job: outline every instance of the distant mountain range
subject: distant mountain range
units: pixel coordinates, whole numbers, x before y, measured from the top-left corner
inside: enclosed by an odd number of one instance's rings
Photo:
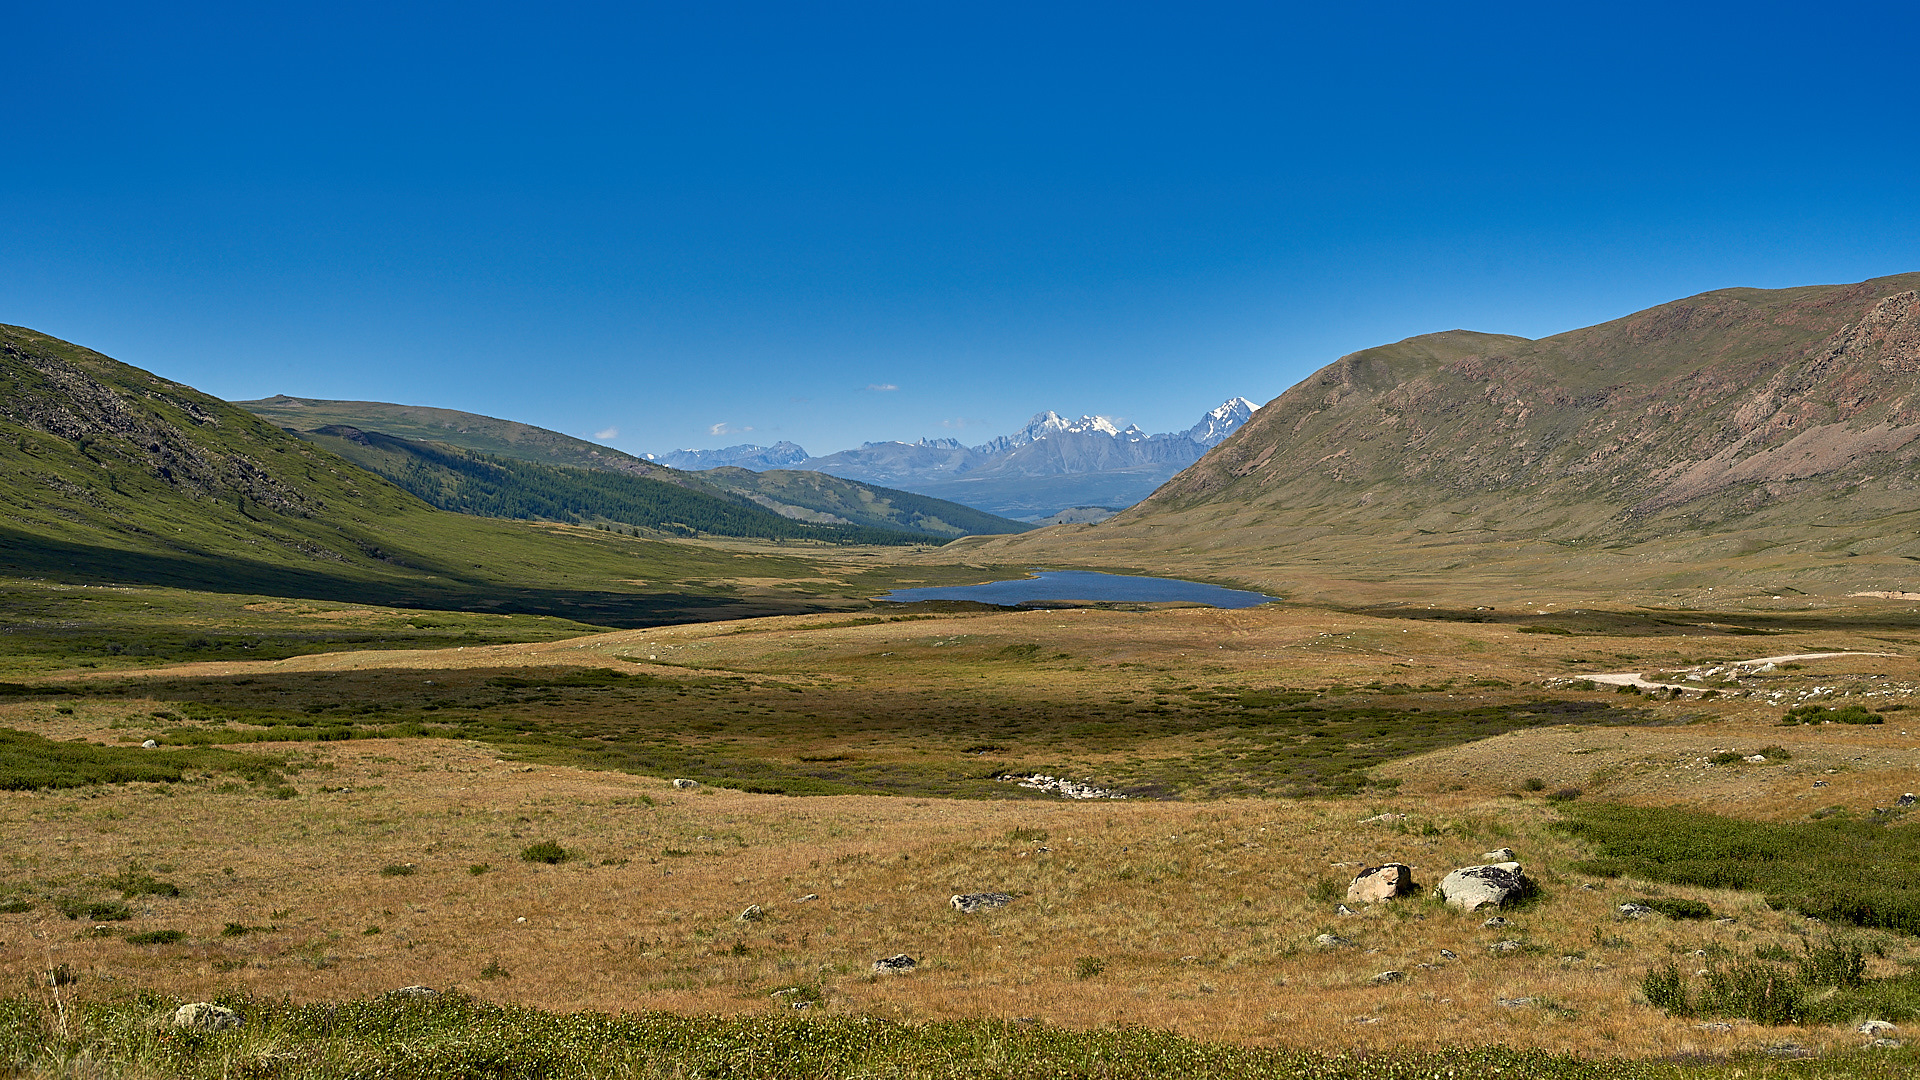
[[[649,458],[677,469],[700,470],[729,467],[753,470],[797,468],[934,496],[1013,518],[1038,521],[1075,508],[1132,505],[1191,464],[1246,423],[1260,406],[1236,396],[1209,412],[1187,431],[1149,435],[1134,425],[1122,429],[1106,416],[1084,416],[1071,421],[1050,410],[1038,414],[1021,430],[969,447],[953,439],[877,442],[815,458],[791,441],[770,446],[741,445],[719,450],[681,450]]]
[[[1220,575],[1301,593],[1335,578],[1432,596],[1484,582],[1557,582],[1561,587],[1712,589],[1715,602],[1794,603],[1799,591],[1920,592],[1920,273],[1853,284],[1713,291],[1540,340],[1456,330],[1416,337],[1343,356],[1269,403],[1223,444],[1147,499],[1104,523],[1051,529],[1012,541],[967,541],[981,559],[1086,561]]]
[[[636,503],[631,484],[617,497],[599,481],[563,480],[559,472],[534,475],[513,467],[512,462],[614,473],[676,487],[810,525],[902,531],[947,539],[963,535],[1016,533],[1030,526],[955,503],[817,473],[723,469],[691,474],[545,428],[454,410],[379,402],[301,398],[280,395],[235,404],[286,429],[296,431],[444,508],[464,509],[473,504],[479,487],[511,483],[517,493],[536,487],[594,490],[601,500],[615,499],[629,506],[691,506],[660,491]],[[733,535],[776,536],[788,534],[766,522],[755,524],[736,511],[708,508],[697,512],[703,522],[727,521]],[[445,455],[435,446],[462,449],[500,460],[490,469],[476,467],[470,455]],[[503,502],[496,491],[485,505],[538,505],[521,494]],[[592,517],[591,505],[581,501],[578,512]]]

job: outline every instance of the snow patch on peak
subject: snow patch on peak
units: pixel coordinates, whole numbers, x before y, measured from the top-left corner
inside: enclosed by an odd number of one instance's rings
[[[1210,411],[1192,428],[1186,433],[1187,437],[1200,445],[1210,448],[1223,441],[1249,419],[1259,406],[1248,399],[1236,396]]]

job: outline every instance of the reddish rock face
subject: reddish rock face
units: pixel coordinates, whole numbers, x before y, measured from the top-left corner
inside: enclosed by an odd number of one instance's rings
[[[1411,868],[1404,864],[1390,863],[1379,866],[1366,868],[1349,885],[1346,896],[1349,902],[1370,904],[1412,894],[1415,890]]]

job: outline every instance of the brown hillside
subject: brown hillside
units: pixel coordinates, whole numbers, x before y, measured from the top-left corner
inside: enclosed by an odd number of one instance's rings
[[[1276,586],[1330,578],[1423,585],[1486,577],[1531,586],[1545,573],[1572,587],[1689,587],[1736,580],[1771,590],[1791,580],[1810,591],[1920,587],[1914,529],[1920,522],[1920,273],[1847,285],[1715,291],[1539,341],[1454,330],[1342,356],[1264,407],[1242,430],[1135,508],[1099,526],[1063,526],[995,544],[995,558],[1068,559],[1232,576]]]

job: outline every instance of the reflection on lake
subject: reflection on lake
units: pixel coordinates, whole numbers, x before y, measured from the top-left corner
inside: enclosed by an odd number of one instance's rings
[[[1280,599],[1262,594],[1180,579],[1119,575],[1085,571],[1040,571],[1027,578],[965,586],[916,588],[895,590],[875,599],[893,602],[910,602],[934,600],[967,601],[1000,605],[1057,601],[1150,603],[1191,602],[1222,608],[1246,608]]]

